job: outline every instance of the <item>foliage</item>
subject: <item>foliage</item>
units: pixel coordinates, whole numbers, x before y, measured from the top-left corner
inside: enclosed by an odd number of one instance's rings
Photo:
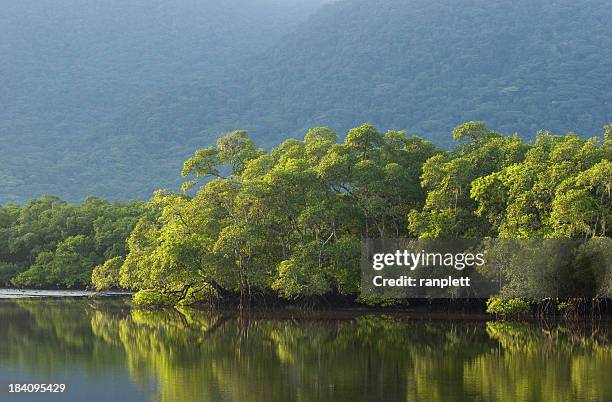
[[[182,194],[159,190],[148,203],[109,203],[93,197],[81,205],[71,205],[48,195],[22,206],[8,205],[0,209],[0,277],[16,286],[122,288],[137,291],[137,303],[190,305],[214,299],[238,300],[247,303],[274,296],[292,300],[330,296],[348,296],[365,303],[388,305],[397,301],[358,298],[360,287],[359,255],[362,239],[410,237],[456,239],[491,237],[532,240],[520,242],[521,252],[508,257],[518,245],[511,242],[487,249],[490,255],[506,262],[503,280],[507,282],[499,296],[489,302],[489,311],[502,315],[523,312],[525,305],[517,299],[527,294],[525,303],[536,302],[547,296],[603,298],[610,293],[612,278],[609,241],[612,205],[609,125],[605,128],[604,141],[599,138],[585,139],[571,133],[561,137],[542,131],[532,143],[491,131],[481,122],[465,122],[453,131],[459,145],[445,152],[421,138],[398,131],[382,133],[369,123],[349,130],[342,142],[332,129],[319,127],[309,130],[302,140],[290,139],[265,152],[242,131],[228,133],[210,147],[196,151],[185,163],[181,173],[187,183]],[[542,238],[563,238],[568,241],[545,242]]]
[[[144,289],[137,292],[133,297],[133,302],[138,305],[143,306],[171,306],[177,303],[179,301],[173,297],[163,293],[157,290],[149,289]]]
[[[98,291],[117,288],[119,287],[119,271],[124,262],[124,258],[120,256],[114,257],[108,260],[94,268],[91,277],[91,281],[94,288]]]
[[[530,303],[527,301],[522,299],[516,298],[505,299],[500,297],[491,297],[487,302],[487,313],[503,316],[513,316],[524,315],[530,311]]]
[[[145,214],[146,206],[145,202],[112,203],[93,197],[88,198],[82,205],[71,205],[56,197],[44,196],[29,202],[25,206],[9,205],[0,208],[0,284],[5,286],[11,284],[22,287],[45,287],[82,288],[90,286],[92,269],[110,259],[126,255],[126,240],[138,219]]]
[[[607,145],[596,138],[585,140],[571,133],[563,137],[541,132],[533,143],[491,131],[482,122],[469,122],[455,128],[454,135],[461,144],[445,153],[428,142],[393,130],[383,135],[369,123],[350,130],[340,144],[336,133],[324,127],[310,130],[302,141],[290,139],[268,152],[258,149],[243,131],[230,133],[220,139],[216,146],[197,151],[185,164],[182,173],[188,184],[183,195],[159,191],[150,204],[160,215],[141,220],[128,240],[129,252],[120,272],[120,285],[132,289],[154,289],[182,300],[194,289],[210,287],[218,298],[237,296],[244,302],[263,295],[276,295],[290,300],[328,295],[356,295],[359,290],[359,247],[363,237],[477,238],[482,237],[584,237],[609,236],[610,192],[610,165]],[[604,258],[606,244],[594,240],[576,251],[574,264],[563,273],[564,292],[573,297],[576,293],[598,297],[605,295],[609,285],[606,265],[593,259]],[[556,283],[546,279],[552,274],[533,257],[530,261],[512,260],[506,276],[510,283],[503,292],[511,301],[493,300],[489,310],[498,314],[519,313],[525,306],[511,295],[514,288],[533,289],[533,299]],[[561,208],[570,208],[564,197],[577,186],[592,201],[578,205],[574,214],[561,213]],[[562,259],[568,257],[555,248],[541,251],[539,243],[519,255],[555,256]]]
[[[355,294],[359,288],[358,258],[361,236],[399,236],[405,231],[407,211],[421,206],[425,195],[418,183],[422,163],[439,151],[430,143],[402,132],[381,133],[372,126],[365,124],[349,131],[344,143],[337,144],[337,133],[325,128],[316,128],[309,131],[302,141],[288,140],[267,153],[257,149],[244,132],[231,133],[219,139],[217,146],[198,151],[186,162],[182,173],[189,183],[185,190],[196,185],[195,179],[206,179],[194,196],[158,192],[151,205],[159,210],[159,217],[152,220],[141,219],[128,241],[129,252],[120,272],[120,285],[132,289],[156,289],[166,294],[176,294],[182,301],[193,288],[211,287],[219,297],[234,293],[243,301],[273,292],[289,299],[335,294]]]

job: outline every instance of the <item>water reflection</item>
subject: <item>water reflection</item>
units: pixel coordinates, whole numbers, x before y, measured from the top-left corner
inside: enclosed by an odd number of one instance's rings
[[[129,400],[170,402],[211,401],[473,401],[603,401],[612,400],[612,351],[610,329],[603,325],[588,327],[546,326],[514,323],[423,320],[368,315],[348,318],[330,317],[235,317],[192,310],[147,311],[131,309],[121,302],[84,300],[77,301],[20,300],[0,303],[0,370],[17,371],[24,381],[35,375],[67,376],[58,379],[70,384],[70,373],[76,369],[86,372],[88,381],[94,383],[112,374],[126,381],[114,381],[114,392],[130,395]],[[112,401],[105,392],[84,396],[73,388],[62,400]]]

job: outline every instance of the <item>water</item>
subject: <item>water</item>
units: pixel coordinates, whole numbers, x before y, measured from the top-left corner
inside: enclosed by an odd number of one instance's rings
[[[612,401],[612,328],[601,323],[585,325],[553,324],[512,324],[462,318],[444,319],[436,317],[385,316],[344,312],[311,314],[285,312],[237,317],[233,315],[184,310],[144,311],[130,308],[124,301],[115,299],[38,299],[0,300],[0,402],[41,401],[133,402],[144,401],[176,402],[227,401],[243,402],[332,401],[349,402],[378,401]],[[68,390],[62,395],[8,394],[9,383],[64,383]]]

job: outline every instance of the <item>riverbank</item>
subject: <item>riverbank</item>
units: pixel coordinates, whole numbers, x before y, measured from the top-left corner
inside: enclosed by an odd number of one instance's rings
[[[38,298],[68,298],[99,297],[129,297],[134,294],[130,292],[112,291],[97,292],[84,290],[51,290],[29,289],[0,289],[0,299]]]
[[[395,300],[395,304],[366,304],[353,297],[310,298],[290,301],[274,297],[261,297],[252,299],[250,303],[240,304],[239,298],[229,298],[211,303],[201,303],[188,306],[184,305],[139,305],[131,300],[130,304],[145,310],[157,310],[175,307],[229,314],[244,314],[260,316],[293,316],[303,314],[350,315],[354,314],[403,315],[414,317],[430,317],[437,316],[446,319],[461,318],[467,315],[485,320],[496,319],[512,319],[522,321],[560,319],[568,319],[575,321],[594,319],[601,320],[612,320],[612,300],[602,299],[593,304],[583,300],[570,303],[550,300],[540,303],[526,303],[528,309],[518,314],[496,314],[489,309],[487,299],[425,299]],[[108,291],[98,292],[85,290],[33,289],[0,289],[0,299],[34,299],[131,298],[135,293],[123,291]]]

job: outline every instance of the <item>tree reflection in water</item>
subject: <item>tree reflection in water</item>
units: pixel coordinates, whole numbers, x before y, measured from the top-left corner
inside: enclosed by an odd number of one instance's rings
[[[239,317],[187,309],[150,311],[131,309],[121,301],[63,301],[24,300],[0,303],[0,367],[25,366],[32,371],[51,372],[67,365],[84,370],[94,377],[119,367],[126,367],[132,380],[145,389],[153,389],[150,400],[163,402],[228,401],[277,401],[497,401],[536,400],[547,401],[594,401],[611,400],[612,347],[610,341],[610,328],[602,324],[595,326],[539,325],[522,323],[421,319],[373,315],[338,317],[327,313],[326,317],[299,314],[295,318],[285,313]]]

